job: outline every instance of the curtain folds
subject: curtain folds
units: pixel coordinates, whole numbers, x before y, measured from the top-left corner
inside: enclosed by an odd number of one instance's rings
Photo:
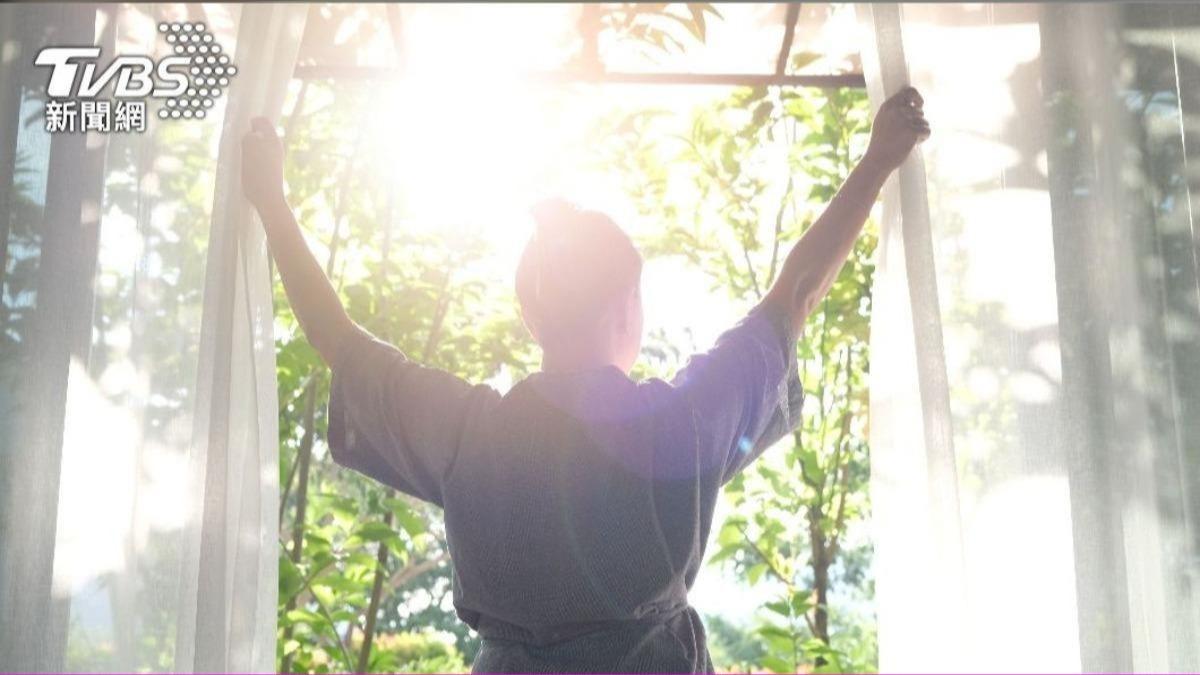
[[[865,38],[864,67],[874,105],[909,82],[921,89],[935,134],[886,190],[872,331],[872,475],[881,671],[947,670],[1028,671],[1197,670],[1200,666],[1200,298],[1193,199],[1200,96],[1200,13],[1194,5],[877,4],[858,8]]]
[[[199,402],[192,447],[203,448],[203,468],[196,463],[189,475],[203,478],[203,511],[192,523],[189,555],[185,556],[186,586],[181,594],[181,630],[176,652],[176,669],[202,671],[274,670],[278,549],[278,438],[271,282],[265,237],[240,189],[240,142],[252,117],[263,114],[277,120],[297,56],[307,8],[302,4],[268,5],[246,4],[241,11],[235,60],[241,70],[231,86],[220,137],[205,294],[218,300],[204,305],[197,395]]]
[[[57,39],[72,43],[90,43],[95,39],[97,10],[93,4],[23,12],[17,7],[6,7],[2,32],[4,60],[0,64],[0,100],[5,100],[3,177],[10,179],[4,187],[4,285],[2,391],[3,471],[4,518],[0,523],[0,606],[6,615],[0,637],[0,666],[7,670],[62,669],[66,636],[65,603],[52,595],[57,503],[60,480],[68,372],[71,364],[87,351],[93,295],[89,276],[96,268],[96,209],[85,209],[101,189],[106,139],[87,143],[81,135],[50,137],[36,129],[22,128],[20,122],[36,104],[29,88],[34,75],[31,64],[36,44],[27,38],[53,24]]]
[[[277,577],[277,410],[270,282],[265,241],[241,194],[238,173],[240,138],[253,115],[279,116],[307,13],[304,5],[62,5],[0,6],[0,180],[0,306],[0,627],[0,669],[20,671],[89,670],[270,671],[274,668]],[[239,70],[206,119],[158,120],[153,104],[145,133],[47,133],[43,127],[45,71],[32,66],[33,54],[44,45],[101,45],[104,53],[165,55],[169,48],[156,28],[160,21],[203,21]]]

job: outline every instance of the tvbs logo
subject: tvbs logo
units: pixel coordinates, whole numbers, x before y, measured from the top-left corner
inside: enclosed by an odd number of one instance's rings
[[[99,63],[100,47],[46,47],[36,55],[34,65],[50,68],[45,112],[46,130],[50,132],[125,131],[145,131],[147,99],[161,100],[157,115],[162,119],[205,118],[238,70],[203,23],[163,22],[157,29],[175,53],[158,60],[142,55],[120,55],[101,70]],[[105,89],[111,89],[111,99],[100,98]]]

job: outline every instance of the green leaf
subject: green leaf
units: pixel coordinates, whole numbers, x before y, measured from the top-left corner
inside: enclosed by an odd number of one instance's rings
[[[352,498],[344,495],[328,494],[319,494],[312,497],[313,504],[330,510],[338,515],[348,519],[356,519],[359,515],[359,509],[358,502]]]
[[[352,536],[364,541],[368,541],[381,542],[395,536],[395,532],[392,528],[385,524],[380,522],[369,522],[362,525],[353,532]]]
[[[805,448],[800,450],[799,456],[806,481],[812,485],[818,486],[824,483],[825,478],[825,474],[821,467],[817,453],[813,450]]]
[[[326,552],[332,550],[332,544],[329,539],[311,530],[304,533],[305,550],[305,554],[314,555],[318,552]]]
[[[790,661],[786,660],[781,657],[773,655],[762,656],[761,664],[768,670],[775,673],[794,673],[796,670],[794,666]]]
[[[330,625],[325,617],[318,613],[310,610],[297,608],[289,611],[285,615],[286,620],[292,623],[299,623],[308,624],[318,631]]]
[[[394,511],[396,520],[403,529],[411,538],[415,538],[427,532],[428,528],[426,521],[420,515],[410,508],[407,508],[402,511]]]
[[[803,615],[813,608],[810,595],[807,591],[795,591],[791,597],[791,607],[796,616]]]
[[[343,593],[354,593],[363,589],[362,583],[338,574],[332,574],[318,577],[311,582],[311,587],[323,587]]]
[[[665,18],[675,21],[686,29],[699,41],[703,43],[705,30],[702,14],[698,22],[695,17],[696,15],[694,11],[691,18],[668,13],[661,15]]]
[[[304,578],[300,571],[287,555],[280,555],[279,560],[279,599],[281,606],[297,594],[303,588],[304,582]]]
[[[357,550],[347,555],[344,560],[345,564],[359,566],[373,569],[376,562],[376,558],[374,554],[363,550]]]
[[[723,525],[717,537],[717,543],[724,547],[740,544],[743,540],[743,533],[737,522],[726,521]]]
[[[836,653],[823,641],[818,638],[813,637],[808,639],[801,645],[805,652],[816,657],[827,657]]]
[[[734,556],[740,549],[737,545],[730,545],[723,547],[716,553],[709,557],[708,563],[711,565],[715,565],[728,559]]]
[[[694,28],[693,31],[697,38],[703,43],[706,38],[706,25],[704,9],[695,3],[688,3],[687,8],[691,16],[691,23]]]
[[[808,65],[821,58],[821,54],[817,52],[805,51],[794,53],[791,57],[791,72],[795,72],[801,70]]]
[[[747,579],[749,584],[753,586],[760,580],[764,573],[768,570],[768,566],[764,563],[760,562],[752,566],[747,572]]]
[[[718,18],[723,20],[724,18],[715,4],[711,3],[689,3],[698,7],[703,11],[711,14]]]
[[[318,599],[320,603],[328,607],[330,605],[334,603],[335,597],[333,591],[323,586],[309,585],[314,597]]]
[[[773,601],[765,604],[765,608],[766,608],[784,617],[789,617],[791,613],[788,602],[783,601]]]
[[[774,102],[769,100],[763,100],[755,109],[752,116],[752,125],[755,127],[760,127],[769,119],[774,109]]]
[[[313,569],[318,569],[334,563],[338,560],[333,554],[327,551],[306,551],[305,556],[311,556],[309,563]]]

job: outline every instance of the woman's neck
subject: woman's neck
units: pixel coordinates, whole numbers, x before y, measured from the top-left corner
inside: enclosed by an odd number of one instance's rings
[[[594,353],[581,352],[577,353],[543,352],[541,370],[548,373],[563,373],[582,372],[599,370],[610,366],[617,367],[614,361],[610,356],[599,353]]]

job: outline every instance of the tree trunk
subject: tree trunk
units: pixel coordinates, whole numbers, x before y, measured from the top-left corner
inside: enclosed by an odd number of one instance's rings
[[[382,598],[383,587],[387,576],[386,570],[389,551],[385,543],[380,542],[378,546],[377,558],[371,595],[365,621],[363,642],[360,651],[357,666],[357,673],[366,673],[376,627],[377,617]],[[394,515],[390,510],[384,517],[384,524],[389,528],[393,525]]]
[[[815,637],[826,645],[830,644],[828,621],[827,599],[829,587],[829,570],[832,560],[821,525],[823,510],[818,506],[809,506],[808,515],[812,553],[811,562],[813,573],[813,587],[815,598],[812,628]],[[814,661],[814,665],[819,667],[826,664],[826,660],[819,656]]]
[[[366,672],[376,628],[377,616],[383,595],[384,587],[387,576],[386,565],[388,558],[388,550],[385,544],[381,542],[377,554],[377,560],[370,599],[365,622],[363,643],[358,657],[357,672]],[[439,339],[449,304],[449,294],[450,272],[448,268],[440,286],[436,312],[422,352],[422,362],[428,362]],[[394,520],[394,512],[388,511],[384,518],[384,524],[390,528]],[[388,490],[389,496],[394,496],[394,491]]]
[[[298,565],[302,555],[307,503],[307,494],[312,451],[315,438],[316,378],[310,380],[305,390],[304,415],[303,421],[305,430],[298,453],[298,484],[296,494],[296,509],[292,531],[292,547],[289,553],[292,562]],[[291,654],[284,657],[281,667],[282,672],[289,672],[291,668]],[[284,633],[284,643],[292,637],[292,626],[288,625]],[[296,605],[294,597],[287,601],[286,611],[291,611]]]

